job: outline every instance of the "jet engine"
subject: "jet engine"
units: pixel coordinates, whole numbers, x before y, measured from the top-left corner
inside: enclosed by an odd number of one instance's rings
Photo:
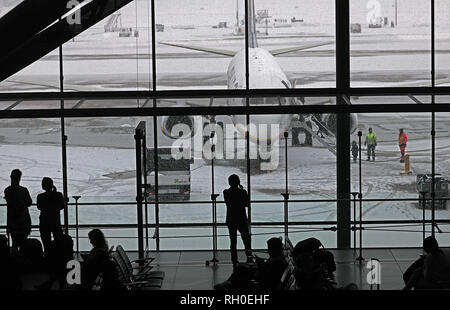
[[[196,125],[193,117],[187,116],[181,115],[183,116],[162,116],[162,131],[164,135],[170,138],[174,139],[187,138],[192,137],[196,130]]]
[[[335,135],[336,135],[337,131],[337,114],[323,114],[322,117],[321,121],[322,123],[326,128],[328,130]],[[350,134],[352,134],[358,127],[358,117],[356,113],[352,113],[351,115],[350,113]]]

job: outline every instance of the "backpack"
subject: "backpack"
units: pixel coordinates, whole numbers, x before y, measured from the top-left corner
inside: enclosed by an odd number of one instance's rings
[[[43,250],[42,243],[37,239],[26,239],[21,247],[19,252],[22,256],[25,259],[29,262],[35,264],[39,264],[42,262],[43,258]]]
[[[319,250],[322,245],[320,241],[320,240],[317,239],[312,237],[298,242],[294,248],[293,253],[293,255],[294,259],[299,256],[304,254],[311,253],[317,250]]]

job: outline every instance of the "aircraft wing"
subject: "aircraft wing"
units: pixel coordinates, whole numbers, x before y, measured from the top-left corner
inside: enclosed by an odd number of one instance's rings
[[[158,103],[162,103],[163,105],[172,106],[184,106],[199,107],[220,106],[227,106],[228,102],[226,98],[212,98],[208,99],[191,99],[187,100],[181,99],[183,100],[171,99],[162,99],[158,100]]]
[[[13,78],[14,79],[8,79],[4,81],[7,82],[25,85],[43,87],[59,90],[60,90],[60,86],[58,81],[57,83],[50,81],[46,81],[41,83],[37,82],[30,81],[17,79]],[[91,86],[73,85],[65,83],[64,84],[64,90],[79,91],[88,91],[99,90],[96,88]]]
[[[431,85],[431,79],[430,81],[426,81],[408,82],[400,83],[395,86],[397,87],[430,87]],[[436,79],[435,81],[435,85],[437,86],[450,83],[450,78],[442,78],[440,79]]]
[[[158,42],[161,44],[188,49],[210,53],[224,56],[233,57],[235,56],[237,52],[235,51],[231,51],[222,49],[218,49],[206,47],[187,44],[183,44],[168,42]]]
[[[312,42],[306,43],[292,47],[285,48],[273,50],[268,51],[273,55],[274,56],[275,56],[295,51],[299,51],[309,49],[316,47],[327,45],[334,43],[333,41],[329,41],[327,42]]]

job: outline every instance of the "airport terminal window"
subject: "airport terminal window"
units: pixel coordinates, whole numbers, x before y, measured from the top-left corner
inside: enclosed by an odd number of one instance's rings
[[[435,120],[436,133],[435,144],[435,171],[436,175],[435,180],[435,198],[436,196],[435,205],[435,216],[436,220],[448,220],[450,215],[450,200],[439,200],[442,199],[449,198],[449,194],[448,190],[450,178],[450,173],[448,165],[448,146],[449,137],[448,130],[450,123],[450,113],[445,112],[436,113]],[[437,235],[440,237],[439,241],[445,243],[449,243],[448,234],[445,234],[448,230],[449,225],[444,223],[439,223],[438,226],[439,230],[436,228]],[[425,184],[424,189],[429,191],[432,188],[428,180]],[[431,204],[427,203],[425,208],[430,209]],[[431,215],[429,211],[427,219],[431,219]],[[442,230],[444,234],[438,234]],[[427,198],[430,194],[426,194]]]
[[[416,87],[431,86],[430,68],[431,64],[431,5],[429,0],[401,0],[397,1],[387,0],[372,0],[368,1],[350,0],[351,17],[351,86],[356,87],[389,87],[393,86]]]
[[[64,84],[66,91],[147,90],[151,89],[152,64],[151,57],[151,24],[150,1],[136,1],[130,3],[65,44],[63,48],[64,72],[65,77]],[[59,59],[55,59],[56,64]]]
[[[34,204],[38,194],[42,192],[41,182],[43,177],[48,177],[52,178],[58,191],[62,192],[61,157],[61,142],[60,119],[35,119],[4,119],[0,120],[0,140],[1,144],[0,149],[0,181],[1,203],[5,203],[3,196],[3,192],[6,187],[10,185],[10,174],[13,169],[20,169],[22,172],[21,185],[27,187]],[[34,225],[38,225],[39,212],[35,206],[30,207],[30,214]],[[1,225],[6,225],[6,208],[1,207],[0,210],[0,217]]]
[[[436,38],[435,42],[436,48],[436,86],[450,86],[450,67],[449,54],[448,52],[450,43],[448,39],[448,35],[450,27],[450,22],[448,6],[448,2],[444,0],[435,0],[435,16]]]
[[[432,153],[431,142],[431,113],[402,113],[366,114],[360,113],[359,118],[359,129],[363,133],[361,138],[362,144],[361,166],[362,186],[361,191],[364,199],[380,199],[380,201],[362,201],[362,219],[367,221],[384,220],[400,220],[405,221],[422,220],[422,210],[419,204],[419,193],[417,181],[418,175],[431,173],[432,166],[431,157]],[[375,241],[382,237],[391,230],[417,230],[417,233],[401,233],[402,239],[407,244],[411,244],[420,240],[421,224],[413,224],[403,228],[393,224],[392,227],[375,227],[364,231],[363,244],[369,246],[373,246]],[[359,157],[356,162],[352,162],[351,168],[352,178],[352,191],[359,192]],[[399,129],[402,128],[407,137],[406,146],[402,162],[400,143]],[[359,202],[356,202],[356,216],[359,221]],[[374,157],[371,146],[376,144]],[[354,136],[353,140],[358,141],[358,137]],[[373,134],[368,134],[371,127]],[[401,199],[411,199],[408,201],[401,201]],[[409,235],[410,241],[405,240]],[[352,218],[354,204],[352,204]],[[369,147],[371,153],[369,158]],[[367,147],[365,144],[367,137]]]
[[[9,12],[16,6],[22,2],[24,0],[5,0],[3,1],[2,2],[2,6],[0,10],[0,18]]]
[[[212,238],[210,237],[212,233],[212,227],[198,227],[194,228],[185,227],[181,228],[160,228],[161,250],[208,250],[212,249]]]
[[[239,67],[233,67],[231,63],[234,54],[239,51],[244,51],[245,44],[243,27],[240,22],[244,15],[244,0],[238,0],[239,20],[239,25],[237,25],[236,17],[237,3],[231,0],[223,1],[206,1],[194,0],[184,1],[182,6],[175,0],[159,0],[155,2],[157,54],[157,89],[212,89],[245,88],[245,58],[240,57]]]
[[[136,218],[136,167],[135,161],[136,157],[134,135],[135,129],[141,118],[118,118],[71,118],[65,120],[67,143],[68,189],[69,198],[76,195],[81,196],[79,203],[91,203],[87,205],[82,205],[79,209],[79,218],[80,224],[92,224],[96,223],[107,224],[136,224]],[[154,222],[153,217],[155,212],[149,212],[150,222]],[[74,215],[73,207],[70,215]]]
[[[16,73],[0,83],[0,92],[27,92],[54,91],[60,89],[59,60],[59,53],[57,48],[51,52],[32,64]]]
[[[280,6],[277,2],[265,0],[255,0],[256,26],[256,39],[259,49],[249,49],[249,80],[250,88],[285,88],[281,80],[289,81],[288,88],[336,87],[335,34],[335,0],[323,0],[310,2],[304,1],[289,1]]]

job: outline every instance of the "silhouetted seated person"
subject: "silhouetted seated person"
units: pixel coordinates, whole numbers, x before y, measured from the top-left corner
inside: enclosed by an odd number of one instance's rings
[[[426,254],[421,256],[404,274],[404,280],[406,284],[405,289],[450,289],[450,251],[448,250],[440,249],[437,240],[432,236],[428,236],[423,243],[423,248]]]
[[[49,279],[39,285],[34,286],[37,289],[44,290],[48,290],[52,288],[54,282],[57,281],[59,282],[59,288],[62,289],[66,286],[67,262],[73,259],[73,242],[72,238],[68,235],[64,234],[61,240],[55,240],[51,241],[50,245],[49,250],[46,257],[46,267],[49,274]]]
[[[11,185],[4,190],[4,196],[7,203],[7,232],[11,235],[12,241],[12,246],[14,250],[19,250],[22,245],[27,238],[31,231],[31,219],[28,208],[32,205],[32,200],[28,190],[20,184],[22,173],[19,169],[14,169],[11,173],[10,177],[11,179]]]
[[[0,290],[19,290],[22,288],[19,271],[18,272],[17,259],[13,255],[9,246],[8,245],[8,241],[6,236],[0,234]]]
[[[324,249],[321,249],[322,244],[317,238],[308,238],[297,243],[293,252],[293,258],[295,263],[294,276],[296,280],[296,288],[300,290],[327,290],[334,289],[333,282],[333,273],[336,269],[336,267],[332,253]]]
[[[234,174],[229,176],[228,181],[230,186],[231,187],[223,191],[224,199],[227,207],[226,218],[226,223],[229,231],[230,243],[231,259],[234,267],[238,263],[237,246],[237,231],[239,231],[244,245],[247,258],[247,262],[252,262],[251,245],[251,239],[248,227],[248,220],[246,210],[249,206],[249,198],[247,192],[240,183],[240,178]]]
[[[284,271],[288,264],[284,255],[282,241],[278,238],[270,238],[267,242],[269,257],[267,260],[255,256],[256,262],[255,264],[237,264],[235,270],[228,280],[215,286],[214,288],[219,290],[224,289],[246,289],[251,288],[277,290],[280,289],[281,279]]]
[[[43,250],[41,242],[37,239],[30,239],[25,240],[20,248],[18,255],[20,262],[21,270],[28,272],[41,271],[43,267]]]
[[[109,255],[109,251],[107,242],[102,231],[98,229],[93,229],[88,234],[88,236],[93,248],[88,255],[83,255],[83,261],[81,264],[81,278],[83,289],[89,290],[96,284],[95,281],[100,274],[102,278],[102,283],[101,290],[122,290],[124,287],[118,278],[116,271],[115,265],[112,261]]]

